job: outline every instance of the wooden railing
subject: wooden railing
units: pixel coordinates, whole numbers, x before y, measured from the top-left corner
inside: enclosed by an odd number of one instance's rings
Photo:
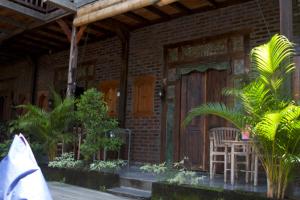
[[[49,4],[44,2],[44,0],[9,0],[13,2],[21,5],[35,10],[44,13],[48,13],[58,9],[53,6]]]

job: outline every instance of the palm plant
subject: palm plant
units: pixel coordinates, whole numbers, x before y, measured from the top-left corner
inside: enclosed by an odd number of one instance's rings
[[[57,144],[61,142],[66,142],[71,139],[71,135],[68,130],[70,123],[74,120],[73,110],[74,104],[74,100],[71,98],[62,99],[56,92],[52,91],[53,103],[53,109],[48,112],[42,109],[37,106],[29,104],[25,105],[19,105],[18,107],[26,110],[26,114],[20,117],[12,122],[12,127],[11,131],[20,130],[26,133],[36,136],[37,140],[42,143],[48,155],[49,160],[51,161],[56,157]]]
[[[293,44],[288,41],[288,39],[280,35],[275,35],[269,42],[255,48],[251,52],[252,68],[251,73],[252,81],[239,89],[224,89],[224,95],[233,95],[239,103],[239,106],[229,107],[220,103],[213,103],[205,104],[191,110],[184,121],[184,125],[190,123],[193,118],[200,115],[206,115],[210,114],[219,116],[229,121],[242,131],[251,126],[251,132],[256,142],[254,144],[266,173],[267,177],[268,187],[267,196],[271,198],[283,199],[287,185],[291,177],[293,169],[300,160],[300,107],[284,93],[284,84],[290,74],[295,69],[294,65],[291,61],[294,53]]]

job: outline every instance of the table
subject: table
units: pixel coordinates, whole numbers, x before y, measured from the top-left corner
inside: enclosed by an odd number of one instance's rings
[[[253,151],[252,146],[253,145],[251,140],[224,140],[225,150],[225,162],[224,166],[225,168],[225,172],[224,176],[226,181],[227,173],[227,163],[228,148],[232,149],[231,150],[230,155],[231,162],[230,173],[230,178],[232,186],[234,183],[235,165],[236,159],[235,161],[236,156],[245,156],[246,158],[246,171],[245,169],[246,175],[246,182],[248,182],[248,172],[253,173],[254,177],[254,186],[258,185],[257,184],[257,180],[258,162],[258,158],[257,154]],[[249,170],[249,160],[250,156],[252,156],[252,160],[254,163],[253,169]],[[235,148],[239,147],[239,149],[238,150]],[[252,175],[251,178],[252,180]]]

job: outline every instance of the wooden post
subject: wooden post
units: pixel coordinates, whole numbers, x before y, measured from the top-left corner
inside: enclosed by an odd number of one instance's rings
[[[293,13],[292,4],[293,4],[292,0],[279,0],[280,10],[280,33],[285,36],[291,41],[293,41]],[[300,71],[299,66],[296,66],[295,72],[291,75],[293,76],[288,77],[286,83],[284,87],[284,91],[288,94],[292,94],[292,97],[296,100],[300,99],[299,98],[299,88],[300,90],[299,84],[300,76],[299,78]]]
[[[37,78],[38,66],[36,58],[32,57],[34,56],[29,56],[28,58],[28,62],[32,67],[32,79],[31,96],[31,103],[33,106],[36,102],[36,92],[37,82]]]
[[[77,63],[78,55],[77,36],[77,28],[74,26],[72,26],[71,42],[70,53],[69,61],[68,76],[68,82],[66,96],[69,97],[73,96],[75,92],[76,86],[76,82],[75,82]]]
[[[120,29],[117,33],[122,43],[122,63],[120,81],[120,89],[119,108],[119,114],[118,119],[119,117],[119,123],[120,127],[125,127],[126,110],[127,96],[128,74],[129,54],[129,45],[130,35],[128,31]]]

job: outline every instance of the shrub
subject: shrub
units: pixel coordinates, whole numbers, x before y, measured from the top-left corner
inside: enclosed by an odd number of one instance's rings
[[[49,162],[48,167],[55,168],[82,168],[84,165],[83,161],[79,160],[75,160],[74,158],[74,154],[72,153],[63,153],[60,157],[56,157],[53,161]]]
[[[92,163],[90,165],[89,169],[93,171],[101,171],[110,172],[114,172],[120,169],[127,164],[126,163],[126,162],[122,160],[116,160],[112,161],[95,161]]]

